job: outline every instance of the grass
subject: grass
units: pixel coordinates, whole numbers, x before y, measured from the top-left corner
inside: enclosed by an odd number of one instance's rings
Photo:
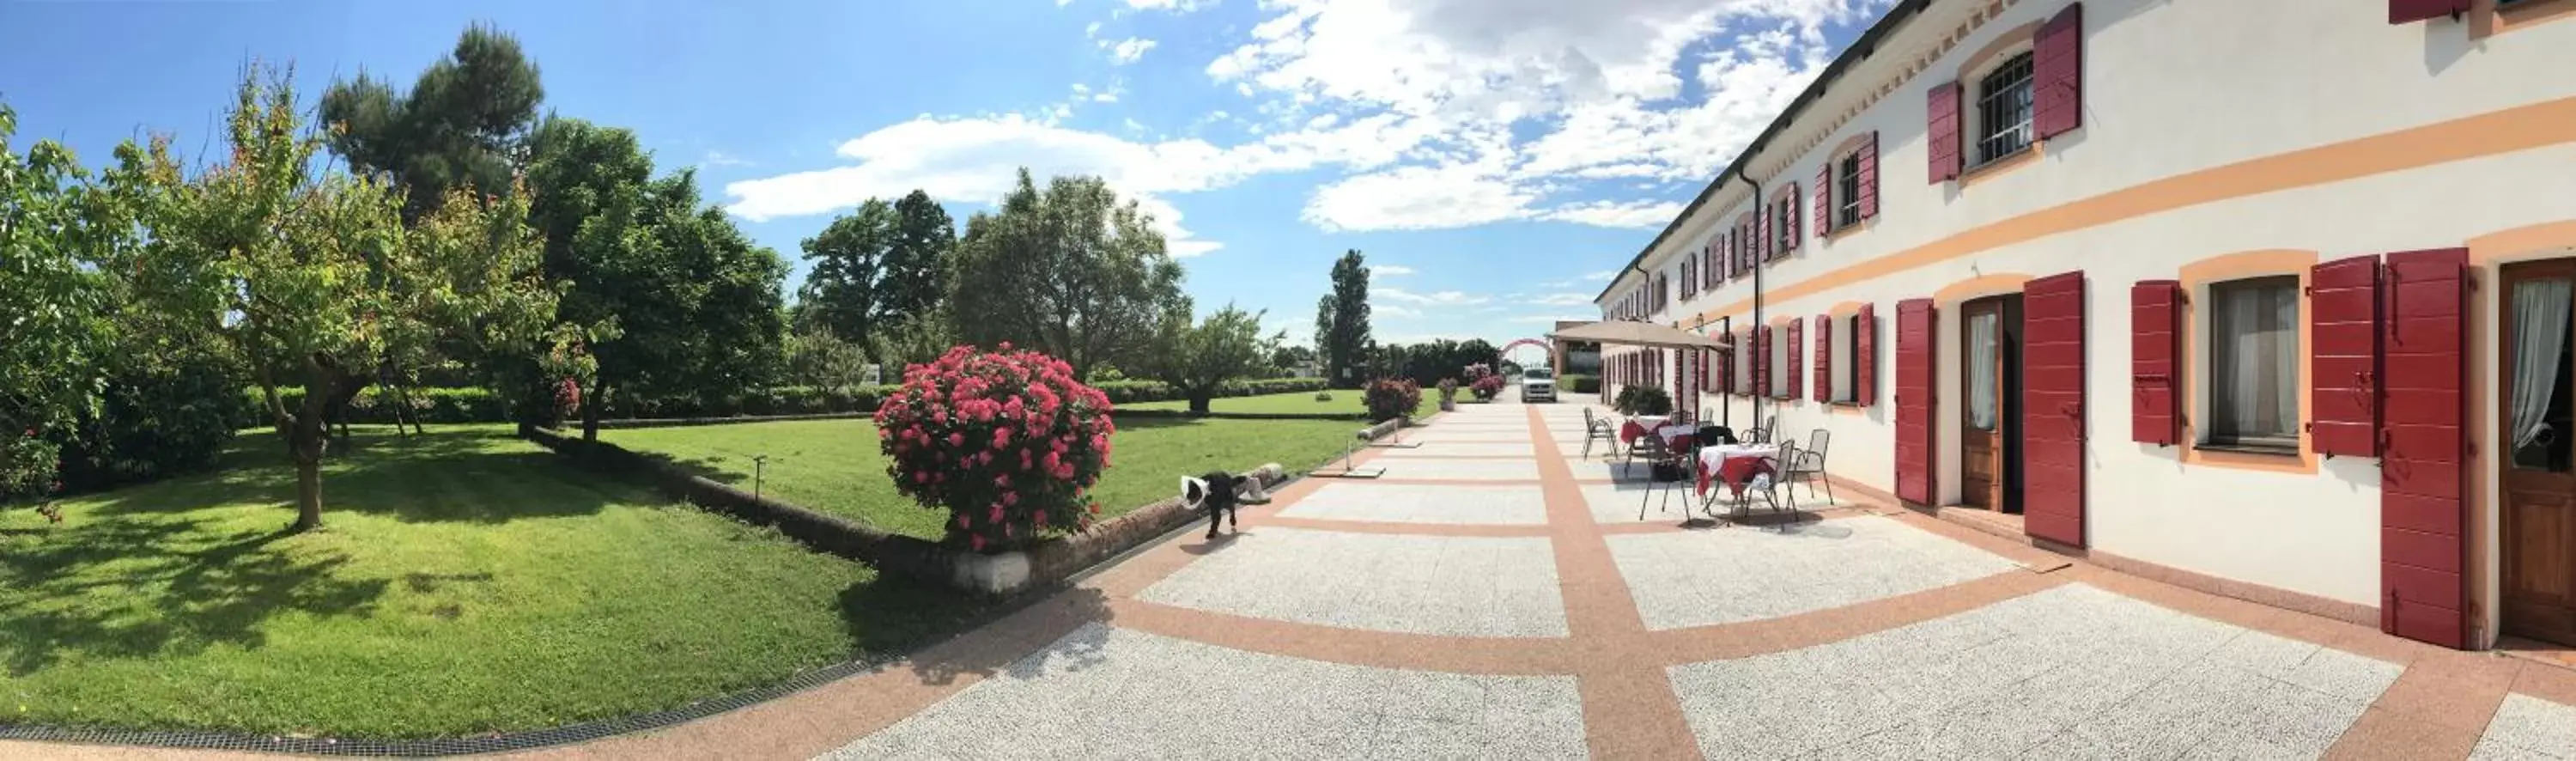
[[[1340,414],[1353,416],[1354,420],[1365,413],[1364,391],[1355,389],[1331,391],[1331,401],[1316,401],[1314,392],[1302,392],[1218,398],[1211,400],[1210,411],[1218,413],[1267,414]],[[1417,420],[1424,418],[1438,409],[1436,387],[1424,387],[1412,417]],[[1121,405],[1122,408],[1164,410],[1187,410],[1187,400],[1168,400]],[[1457,397],[1462,403],[1471,400],[1473,395],[1462,387]]]
[[[742,488],[753,487],[754,456],[768,456],[758,487],[765,493],[805,506],[855,519],[890,532],[935,540],[943,537],[945,513],[920,506],[894,489],[872,425],[868,420],[824,420],[605,430],[602,439],[635,451],[662,455]],[[1103,517],[1113,517],[1176,494],[1178,477],[1216,470],[1239,470],[1274,461],[1294,471],[1310,469],[1344,453],[1359,425],[1355,421],[1130,419],[1120,421],[1113,437],[1113,466],[1090,493],[1102,506]]]
[[[0,510],[0,722],[387,738],[453,736],[558,725],[676,707],[852,657],[908,649],[973,612],[944,593],[877,576],[864,566],[805,550],[783,538],[570,468],[499,426],[437,426],[428,436],[402,439],[361,426],[358,447],[326,463],[325,530],[289,535],[294,479],[273,434],[244,435],[212,473],[82,497],[64,503],[64,524],[49,527],[29,509]]]

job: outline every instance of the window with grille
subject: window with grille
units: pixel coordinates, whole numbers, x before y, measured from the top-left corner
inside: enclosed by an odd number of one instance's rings
[[[2033,54],[2025,52],[2011,58],[1981,78],[1978,93],[1978,146],[1977,163],[1982,164],[2015,154],[2028,147],[2032,139],[2033,85]]]
[[[2245,279],[2211,285],[2213,308],[2210,314],[2210,423],[2207,443],[2294,450],[2298,447],[2301,410],[2298,405],[2300,289],[2297,275]]]
[[[1842,158],[1837,166],[1835,187],[1832,194],[1836,207],[1836,229],[1846,229],[1859,223],[1861,218],[1860,203],[1860,154],[1856,151]]]
[[[1784,255],[1797,246],[1797,197],[1794,192],[1780,197],[1776,203],[1774,211],[1775,219],[1771,225],[1776,242],[1772,251],[1775,256]]]
[[[1857,369],[1856,342],[1859,335],[1858,315],[1854,314],[1832,319],[1830,374],[1831,391],[1829,398],[1836,403],[1851,403],[1857,400]]]

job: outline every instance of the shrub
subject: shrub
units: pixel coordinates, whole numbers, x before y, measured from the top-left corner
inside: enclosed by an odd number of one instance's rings
[[[1614,401],[1614,410],[1628,415],[1667,415],[1672,411],[1672,400],[1663,388],[1648,386],[1627,386],[1622,388]]]
[[[1490,401],[1499,395],[1506,384],[1502,376],[1494,372],[1489,365],[1482,363],[1474,363],[1466,366],[1464,372],[1470,383],[1470,387],[1478,401]]]
[[[1569,374],[1561,377],[1560,385],[1564,391],[1572,393],[1599,393],[1599,376],[1584,374]]]
[[[1459,386],[1458,381],[1454,378],[1442,378],[1438,384],[1439,399],[1443,404],[1453,402]]]
[[[1378,422],[1408,416],[1420,403],[1420,386],[1408,378],[1379,378],[1370,383],[1365,392],[1365,404],[1371,421]]]
[[[1333,396],[1328,389],[1323,391],[1317,391],[1314,396],[1314,400],[1320,402],[1329,402],[1333,400]]]
[[[209,352],[183,350],[131,364],[112,370],[97,409],[82,415],[77,424],[77,435],[60,440],[61,479],[70,489],[86,491],[148,481],[210,467],[236,429],[227,391],[236,387],[239,378],[228,364]]]
[[[1084,495],[1110,464],[1111,400],[1104,392],[1074,380],[1067,363],[1032,351],[1012,351],[1006,342],[997,353],[956,346],[933,363],[908,367],[903,384],[876,411],[881,450],[889,457],[888,473],[898,489],[927,508],[948,510],[950,541],[962,540],[975,552],[995,551],[1032,541],[1046,529],[1087,529],[1099,508]]]

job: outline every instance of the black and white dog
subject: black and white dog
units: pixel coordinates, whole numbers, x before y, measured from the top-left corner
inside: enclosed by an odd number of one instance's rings
[[[1265,465],[1251,473],[1237,475],[1215,470],[1196,478],[1185,476],[1181,478],[1181,500],[1193,510],[1205,510],[1209,518],[1208,539],[1216,538],[1221,520],[1239,532],[1236,510],[1242,505],[1261,505],[1270,503],[1264,484],[1280,479],[1283,469],[1275,463]]]

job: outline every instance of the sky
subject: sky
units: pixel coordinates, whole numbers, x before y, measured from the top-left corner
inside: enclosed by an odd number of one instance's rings
[[[862,201],[925,189],[962,221],[1000,197],[1021,165],[1041,175],[1095,174],[1155,215],[1203,313],[1228,303],[1266,312],[1265,325],[1307,342],[1333,259],[1354,248],[1371,264],[1374,335],[1381,342],[1539,337],[1558,319],[1592,319],[1592,299],[1890,0],[747,0],[740,2],[302,2],[250,0],[0,0],[0,101],[19,111],[21,143],[59,139],[95,165],[127,137],[168,131],[182,152],[208,150],[246,61],[293,65],[308,108],[330,82],[366,70],[405,86],[471,23],[488,22],[516,36],[541,69],[548,110],[635,130],[663,170],[696,166],[705,198],[726,207],[750,236],[797,264],[788,292],[804,277],[798,243]]]

